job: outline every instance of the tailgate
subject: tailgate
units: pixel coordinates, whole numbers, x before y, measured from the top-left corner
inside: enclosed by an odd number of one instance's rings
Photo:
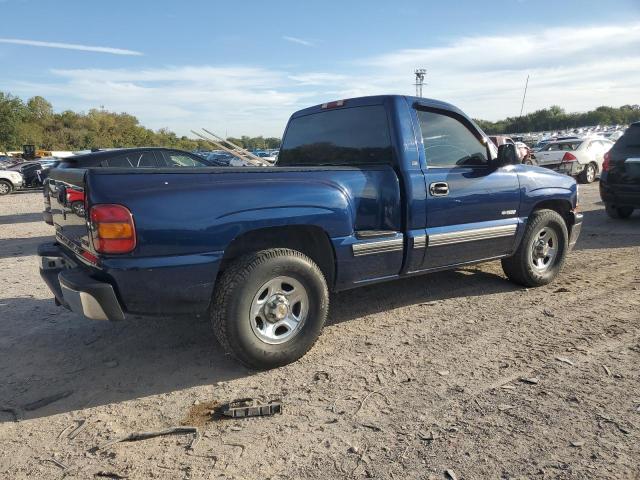
[[[85,177],[88,170],[82,169],[52,169],[48,184],[48,193],[50,204],[51,219],[55,228],[58,241],[79,254],[78,247],[84,250],[92,250],[87,222],[85,214]]]

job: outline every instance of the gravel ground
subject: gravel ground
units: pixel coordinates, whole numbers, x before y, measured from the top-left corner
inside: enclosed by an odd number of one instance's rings
[[[330,322],[315,347],[298,363],[273,371],[256,373],[241,367],[223,354],[204,319],[144,319],[113,323],[89,321],[55,306],[38,273],[36,245],[51,238],[52,229],[41,221],[41,193],[20,193],[0,198],[0,354],[0,478],[9,478],[215,478],[459,478],[640,478],[640,214],[625,222],[606,218],[595,184],[581,189],[585,223],[582,236],[560,277],[551,286],[525,290],[506,281],[498,262],[358,289],[333,296]],[[243,420],[210,421],[201,415],[208,405],[238,398],[280,396],[284,403],[283,415]],[[186,423],[199,423],[202,439],[190,450],[193,435],[177,435],[119,444],[97,451],[94,447],[132,432],[158,430]]]

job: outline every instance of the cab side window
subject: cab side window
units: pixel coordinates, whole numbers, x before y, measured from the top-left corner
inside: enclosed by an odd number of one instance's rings
[[[422,134],[427,167],[444,168],[478,166],[486,166],[488,162],[486,146],[470,129],[455,117],[440,113],[429,111],[418,110],[417,114]]]
[[[164,152],[165,163],[167,167],[202,167],[209,166],[204,162],[185,154],[181,152]]]

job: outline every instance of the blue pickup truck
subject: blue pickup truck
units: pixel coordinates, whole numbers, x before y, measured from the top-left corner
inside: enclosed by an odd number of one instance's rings
[[[209,315],[219,342],[245,365],[263,370],[293,362],[308,351],[321,333],[329,307],[329,292],[486,261],[501,259],[506,276],[518,284],[531,287],[547,284],[557,276],[580,232],[582,216],[577,210],[578,192],[574,179],[545,169],[520,164],[513,144],[497,148],[463,112],[450,104],[428,99],[400,96],[374,96],[324,103],[294,113],[287,124],[277,164],[267,168],[58,168],[51,173],[45,198],[49,218],[56,228],[56,242],[40,245],[41,274],[61,305],[95,320],[123,320],[129,315]],[[69,189],[84,192],[85,214],[74,213],[67,201]]]

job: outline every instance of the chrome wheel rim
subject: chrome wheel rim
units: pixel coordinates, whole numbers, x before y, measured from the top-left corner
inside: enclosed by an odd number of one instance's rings
[[[558,236],[554,230],[547,226],[540,229],[534,237],[531,248],[531,253],[530,257],[532,265],[537,271],[542,272],[547,270],[553,265],[558,254]]]
[[[594,181],[595,179],[595,170],[593,166],[594,165],[588,165],[587,168],[587,181],[590,183]]]
[[[309,301],[307,291],[299,281],[289,276],[279,276],[268,281],[259,288],[252,301],[250,315],[250,322],[252,330],[258,339],[268,344],[281,344],[289,341],[298,334],[307,317],[309,308]]]
[[[9,191],[9,187],[8,185],[4,183],[0,183],[0,194],[7,194]]]

